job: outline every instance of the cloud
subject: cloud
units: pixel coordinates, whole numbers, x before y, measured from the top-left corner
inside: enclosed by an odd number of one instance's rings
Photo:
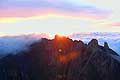
[[[38,41],[42,38],[40,37],[44,37],[48,38],[49,37],[45,34],[28,34],[30,35],[25,35],[11,36],[6,36],[0,37],[0,55],[13,54],[20,53],[18,52],[24,51],[28,51],[29,50],[29,46],[33,43]]]
[[[11,54],[9,53],[13,54],[20,53],[18,52],[24,51],[28,51],[29,49],[29,45],[30,45],[35,42],[40,41],[41,38],[46,37],[44,38],[49,38],[48,34],[40,34],[36,33],[38,34],[21,35],[17,36],[6,36],[0,37],[0,56],[2,55]],[[103,45],[105,41],[108,42],[109,45],[111,49],[112,49],[118,53],[119,55],[120,53],[120,44],[119,46],[120,42],[120,33],[110,32],[95,32],[97,33],[93,32],[95,33],[79,33],[73,34],[69,36],[70,38],[84,41],[86,43],[88,43],[91,39],[95,38],[98,39],[100,45]]]
[[[107,27],[120,27],[120,22],[111,22],[113,23],[103,24],[102,25],[102,26]]]
[[[70,38],[79,40],[79,39],[85,42],[86,43],[88,43],[91,39],[96,38],[94,39],[98,39],[100,45],[103,45],[105,43],[103,42],[108,42],[109,45],[111,49],[112,49],[118,53],[119,55],[120,53],[120,44],[119,46],[120,42],[120,33],[118,32],[91,32],[89,33],[78,33],[70,35]]]
[[[109,12],[109,11],[101,9],[91,5],[80,3],[79,5],[71,2],[67,0],[68,1],[60,0],[54,0],[56,1],[48,0],[23,0],[25,1],[21,0],[5,0],[0,3],[1,4],[0,9],[1,7],[0,16],[1,17],[26,17],[37,16],[41,16],[43,14],[50,14],[50,13],[54,14],[58,14],[58,13],[62,15],[66,14],[69,15],[76,16],[74,15],[79,16],[79,15],[82,16],[86,16],[94,18],[94,17],[101,18],[106,18],[108,16]]]

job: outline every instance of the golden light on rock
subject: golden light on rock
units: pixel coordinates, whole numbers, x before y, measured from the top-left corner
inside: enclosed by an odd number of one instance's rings
[[[66,55],[62,54],[61,53],[58,57],[59,61],[62,63],[66,63],[71,60],[75,59],[77,57],[77,53],[74,51],[71,52]]]

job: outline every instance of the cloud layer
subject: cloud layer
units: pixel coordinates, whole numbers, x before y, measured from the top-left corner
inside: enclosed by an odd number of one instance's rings
[[[1,4],[0,9],[1,9],[0,13],[0,17],[2,18],[11,17],[26,17],[39,16],[47,14],[58,14],[58,13],[62,15],[67,15],[65,14],[72,16],[81,16],[81,14],[86,14],[83,16],[87,15],[99,18],[103,18],[107,16],[109,14],[107,10],[101,9],[94,6],[82,3],[78,4],[80,5],[71,2],[71,1],[58,0],[54,1],[50,0],[3,0],[5,1],[1,1],[0,6]]]
[[[17,26],[21,26],[21,34],[23,29],[27,31],[25,33],[33,32],[37,29],[33,28],[37,21],[37,27],[41,30],[37,31],[38,32],[46,32],[46,31],[43,30],[45,28],[43,27],[47,27],[49,29],[47,30],[48,34],[50,32],[54,32],[58,30],[58,28],[62,27],[63,30],[63,28],[67,30],[66,32],[70,33],[72,29],[72,32],[80,32],[78,31],[88,32],[92,31],[93,32],[120,32],[120,17],[119,19],[120,10],[119,6],[120,0],[115,0],[117,1],[111,0],[69,0],[0,0],[0,27],[2,27],[0,33],[5,33],[7,32],[11,34],[11,33],[15,31],[13,27],[13,26],[18,25],[14,28],[20,28]],[[60,21],[60,25],[56,22]],[[61,24],[60,20],[61,21],[65,22]],[[63,33],[63,31],[60,31],[60,33]],[[51,28],[55,27],[54,30]],[[61,19],[60,17],[62,16],[63,18]],[[27,30],[31,29],[32,30],[28,31]],[[53,21],[53,23],[50,22]],[[10,23],[12,24],[7,24]],[[43,26],[44,24],[45,26]],[[59,26],[61,27],[57,27]],[[69,30],[68,28],[69,26]],[[10,27],[10,31],[9,29]],[[73,24],[74,23],[76,24]],[[57,26],[56,25],[57,23]]]
[[[39,40],[44,37],[47,38],[51,38],[46,34],[31,34],[29,35],[12,36],[8,36],[0,37],[0,55],[2,55],[11,54],[9,53],[14,54],[21,52],[21,51],[25,51],[29,50],[29,45],[30,45],[35,42]],[[120,44],[119,46],[120,42],[120,33],[114,33],[116,32],[112,33],[103,33],[100,32],[96,33],[79,33],[70,35],[69,37],[73,39],[85,41],[83,42],[88,43],[91,39],[95,38],[98,39],[100,46],[101,44],[102,46],[105,41],[108,42],[109,45],[111,49],[112,49],[118,53],[119,55],[120,53]]]
[[[41,38],[42,37],[48,38],[49,37],[45,34],[31,34],[27,35],[23,35],[13,36],[8,36],[0,37],[0,55],[10,54],[14,54],[18,53],[22,51],[28,51],[29,50],[29,46],[33,43],[39,41]]]
[[[94,39],[98,39],[100,45],[103,45],[105,43],[103,42],[108,42],[109,45],[111,49],[112,49],[118,53],[119,55],[120,53],[120,33],[116,32],[92,32],[88,33],[79,33],[70,35],[70,36],[72,39],[81,40],[85,42],[86,43],[88,43],[91,39],[96,38]]]

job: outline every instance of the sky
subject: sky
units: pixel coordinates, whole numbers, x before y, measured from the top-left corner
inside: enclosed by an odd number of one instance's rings
[[[119,6],[120,1],[118,0],[0,0],[0,34],[1,36],[6,35],[26,34],[31,33],[40,33],[59,34],[63,34],[65,35],[73,33],[82,32],[120,32],[120,4]]]

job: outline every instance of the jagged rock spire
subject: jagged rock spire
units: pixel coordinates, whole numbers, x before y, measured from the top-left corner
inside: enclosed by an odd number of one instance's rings
[[[104,48],[109,49],[109,47],[107,42],[104,42]]]
[[[92,39],[88,44],[89,47],[98,47],[98,41],[96,39]]]

